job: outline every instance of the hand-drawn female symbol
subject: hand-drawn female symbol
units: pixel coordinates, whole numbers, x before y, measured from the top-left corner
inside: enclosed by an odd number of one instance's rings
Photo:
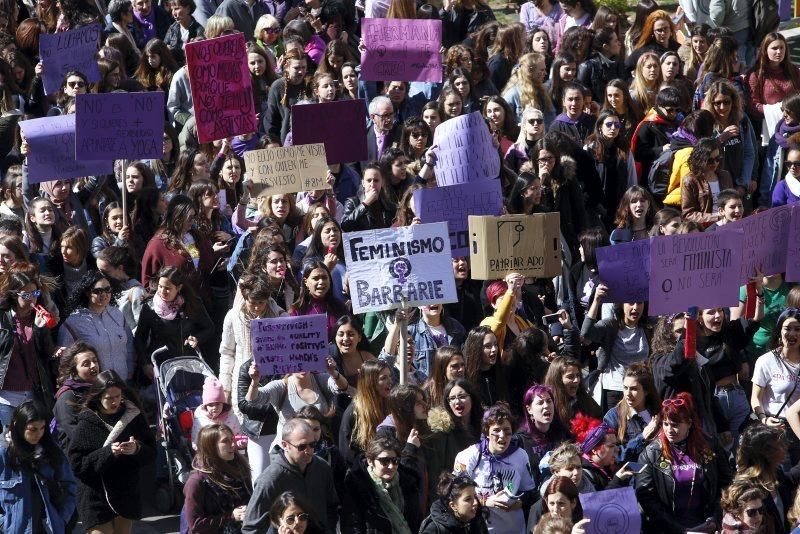
[[[411,262],[407,259],[402,257],[394,260],[390,263],[389,268],[390,275],[395,278],[397,278],[400,284],[405,284],[407,277],[411,273],[412,269]]]

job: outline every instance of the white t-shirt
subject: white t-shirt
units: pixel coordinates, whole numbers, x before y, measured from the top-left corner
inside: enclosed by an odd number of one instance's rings
[[[522,448],[518,449],[503,459],[495,461],[493,473],[488,455],[480,453],[479,445],[474,445],[457,454],[454,464],[454,473],[464,473],[471,477],[477,485],[476,492],[481,501],[495,494],[500,490],[505,490],[508,495],[518,496],[524,492],[533,490],[535,486],[531,473],[528,456]],[[493,508],[488,508],[489,512],[487,523],[489,532],[507,534],[523,534],[525,530],[525,524],[524,515],[521,509],[506,512]],[[510,497],[507,502],[512,502]]]
[[[709,183],[713,203],[712,210],[713,214],[717,211],[718,207],[718,199],[720,192],[720,184],[718,180],[717,180],[707,182]]]
[[[794,365],[771,351],[759,357],[755,364],[752,382],[762,388],[762,404],[767,413],[774,416],[785,416],[786,409],[800,398],[800,379],[797,378],[800,371],[800,366]],[[779,414],[778,412],[784,404],[788,395],[792,395],[783,411]],[[797,381],[798,386],[794,388]]]

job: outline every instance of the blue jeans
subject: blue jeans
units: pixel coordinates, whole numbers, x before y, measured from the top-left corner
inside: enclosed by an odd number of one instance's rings
[[[755,59],[755,49],[753,44],[750,39],[750,27],[733,33],[733,36],[739,45],[739,58],[741,63],[744,63],[747,69],[751,68],[753,66]]]
[[[732,444],[726,447],[726,451],[735,450],[738,445],[739,429],[750,413],[750,405],[747,399],[747,395],[742,387],[737,384],[731,389],[724,389],[717,387],[715,391],[715,395],[718,400],[724,415],[729,424],[731,433],[733,440]]]

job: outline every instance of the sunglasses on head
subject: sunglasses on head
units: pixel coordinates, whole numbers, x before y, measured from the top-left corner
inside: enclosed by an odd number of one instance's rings
[[[662,402],[662,407],[666,408],[670,406],[675,407],[681,407],[685,406],[686,403],[684,399],[678,398],[674,398],[676,399],[667,399],[663,401]]]
[[[27,301],[33,300],[34,298],[38,298],[41,294],[41,290],[36,289],[38,290],[31,291],[33,292],[23,291],[19,292],[19,297]]]
[[[379,457],[375,459],[384,467],[395,466],[399,465],[399,457],[395,456],[396,457]]]

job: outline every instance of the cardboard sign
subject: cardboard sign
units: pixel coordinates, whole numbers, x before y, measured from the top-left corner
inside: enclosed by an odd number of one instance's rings
[[[716,231],[721,232],[740,229],[744,231],[744,237],[742,243],[742,262],[738,277],[739,283],[744,284],[760,270],[766,276],[784,272],[786,268],[787,253],[792,205],[786,205],[773,208],[758,214],[748,216],[738,221],[725,224]]]
[[[442,58],[440,52],[442,40],[442,20],[423,19],[415,20],[403,19],[367,18],[362,20],[362,33],[365,49],[361,56],[361,79],[367,81],[401,81],[442,82]]]
[[[20,127],[25,138],[30,147],[30,152],[27,157],[28,179],[30,183],[36,183],[54,180],[94,175],[111,174],[113,170],[113,160],[76,160],[75,155],[76,137],[75,132],[76,118],[74,114],[51,117],[40,118],[19,122]]]
[[[352,303],[354,314],[398,308],[404,298],[411,307],[429,304],[457,302],[455,280],[452,267],[447,223],[441,223],[421,224],[394,228],[345,233],[343,237]]]
[[[633,486],[615,489],[605,490],[601,492],[583,493],[579,495],[580,500],[583,511],[583,517],[591,520],[583,527],[586,534],[639,534],[641,530],[641,515]]]
[[[101,76],[95,56],[98,50],[103,28],[98,24],[93,24],[68,31],[51,34],[42,33],[39,38],[39,48],[40,58],[44,68],[43,79],[45,94],[49,95],[59,91],[65,75],[72,70],[82,73],[90,82],[97,82],[101,80]]]
[[[800,205],[794,205],[791,210],[790,229],[788,237],[786,265],[785,280],[788,282],[793,282],[800,281]]]
[[[699,306],[704,308],[737,306],[739,299],[739,278],[743,232],[739,229],[725,232],[720,231],[655,237],[651,239],[650,256],[649,315],[663,315],[687,311],[690,307]]]
[[[451,186],[418,189],[413,195],[413,212],[424,222],[434,222],[447,221],[449,230],[452,257],[464,257],[469,255],[468,215],[487,215],[498,216],[502,214],[503,200],[500,180],[487,180],[470,184],[459,184]]]
[[[326,315],[322,314],[300,316],[258,319],[251,322],[251,336],[253,356],[261,374],[270,376],[309,371],[327,371],[328,341]]]
[[[253,184],[252,195],[257,196],[264,189],[270,195],[325,189],[331,188],[326,179],[328,171],[324,145],[320,143],[306,145],[297,145],[244,152],[245,163],[249,178]]]
[[[491,134],[481,114],[476,111],[466,115],[452,118],[440,124],[435,130],[433,144],[439,147],[436,151],[437,161],[435,172],[437,184],[441,186],[473,182],[489,179],[496,179],[499,175],[501,163],[498,150],[494,147]]]
[[[639,240],[600,248],[595,250],[598,266],[600,281],[608,287],[609,291],[604,301],[612,303],[631,303],[648,301],[650,264],[650,240]]]
[[[253,99],[251,75],[248,68],[244,34],[238,32],[234,34],[187,44],[185,48],[187,60],[187,67],[192,94],[199,142],[205,143],[238,135],[256,132],[258,128]]]
[[[552,277],[561,274],[560,216],[557,212],[547,214],[492,216],[468,216],[468,229],[470,236],[470,257],[471,275],[472,279],[489,280],[501,279],[510,273],[515,272],[532,277]]]
[[[292,106],[292,140],[294,144],[303,144],[324,143],[328,164],[357,162],[366,160],[368,156],[366,119],[367,115],[365,100],[344,100],[327,103],[298,105]]]
[[[77,96],[76,123],[76,160],[124,159],[160,159],[163,153],[164,111],[165,101],[163,92],[126,93],[81,94]]]

